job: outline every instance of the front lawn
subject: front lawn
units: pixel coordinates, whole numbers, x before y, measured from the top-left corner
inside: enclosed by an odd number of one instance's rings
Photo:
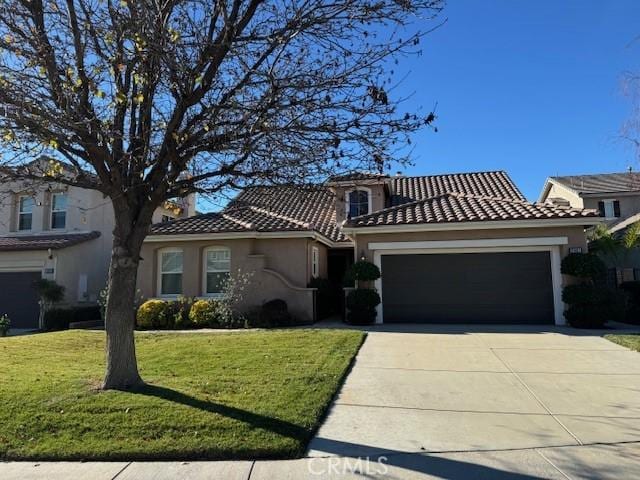
[[[195,334],[165,333],[136,333],[136,341],[140,370],[148,385],[136,392],[98,391],[104,367],[104,332],[70,331],[0,339],[0,459],[210,459],[283,458],[301,456],[364,338],[362,333],[348,330],[292,330],[283,331]]]
[[[636,351],[640,352],[640,334],[625,334],[627,335],[619,334],[609,334],[604,336],[606,339],[618,344]]]

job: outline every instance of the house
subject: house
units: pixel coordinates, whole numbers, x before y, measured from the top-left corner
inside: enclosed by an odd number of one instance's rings
[[[13,328],[38,328],[38,301],[33,284],[39,277],[54,280],[65,288],[64,306],[95,304],[101,291],[106,285],[112,245],[114,217],[111,201],[100,192],[52,182],[40,183],[14,181],[2,183],[0,187],[0,314],[6,314],[10,317]],[[195,214],[195,203],[192,197],[184,201],[168,203],[154,213],[154,221],[159,222]]]
[[[546,181],[539,199],[540,202],[549,202],[559,205],[569,205],[576,208],[597,209],[602,217],[601,222],[605,224],[610,232],[620,237],[631,224],[640,221],[640,173],[630,172],[549,177]],[[606,256],[602,256],[609,268],[609,276],[613,284],[631,280],[640,280],[640,252],[630,252],[629,254],[613,258]]]
[[[251,277],[241,307],[255,306],[277,297],[285,300],[293,314],[308,321],[315,318],[315,289],[306,287],[314,277],[326,278],[338,285],[347,267],[356,259],[366,259],[381,267],[382,277],[375,285],[382,298],[377,317],[377,322],[564,323],[561,289],[565,281],[560,271],[561,258],[571,251],[587,251],[585,229],[600,220],[596,209],[528,202],[504,171],[422,176],[389,176],[359,172],[333,177],[318,185],[255,187],[244,189],[224,210],[153,226],[143,247],[138,286],[145,298],[212,297],[220,296],[222,280],[240,272]]]

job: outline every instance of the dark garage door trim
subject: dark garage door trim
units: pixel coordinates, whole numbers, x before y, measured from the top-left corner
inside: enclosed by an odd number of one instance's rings
[[[436,241],[434,242],[397,242],[398,246],[408,246],[418,243],[422,246],[431,243],[437,248],[403,248],[393,249],[394,242],[386,243],[369,244],[369,248],[373,250],[375,264],[382,269],[382,256],[391,255],[434,254],[479,253],[536,252],[549,252],[553,295],[553,315],[556,326],[565,324],[563,313],[564,307],[561,299],[562,279],[560,271],[560,245],[541,245],[523,246],[519,243],[512,247],[506,246],[495,247],[491,246],[486,247],[442,248],[441,246],[444,242]],[[383,302],[378,307],[377,323],[384,323]],[[384,292],[382,286],[382,279],[376,280],[376,286],[384,303]],[[471,245],[475,243],[479,245],[489,240],[469,240],[464,243]],[[562,238],[553,238],[553,241],[565,243],[566,237]],[[511,239],[520,242],[527,239]],[[379,249],[373,249],[374,246],[384,246]],[[510,239],[500,239],[505,243]],[[531,239],[532,242],[540,239]],[[547,241],[552,242],[551,237]]]

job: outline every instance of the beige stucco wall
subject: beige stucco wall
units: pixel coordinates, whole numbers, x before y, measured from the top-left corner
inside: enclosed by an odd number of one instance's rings
[[[556,184],[552,183],[546,196],[541,199],[543,202],[549,199],[554,198],[562,198],[568,201],[570,205],[575,208],[590,208],[583,204],[583,199],[577,194],[573,191]]]
[[[0,271],[38,271],[37,265],[54,269],[54,274],[46,275],[65,287],[65,304],[78,304],[78,288],[81,275],[87,275],[87,291],[82,301],[95,303],[101,290],[106,286],[113,239],[114,219],[113,207],[110,199],[97,191],[54,183],[44,184],[30,184],[26,182],[8,182],[0,185],[0,236],[41,235],[53,235],[94,231],[100,232],[99,238],[60,250],[52,250],[50,260],[47,251],[0,252]],[[65,192],[67,196],[66,228],[52,230],[50,226],[51,210],[51,197],[53,192]],[[33,210],[32,230],[17,232],[18,197],[24,194],[33,196],[36,203]],[[182,216],[195,213],[195,196],[191,196],[186,201]],[[163,213],[169,213],[165,208],[159,208],[153,216],[159,220]]]
[[[386,233],[373,233],[369,234],[358,233],[355,239],[357,255],[363,254],[372,261],[372,253],[367,246],[371,242],[394,242],[444,240],[465,240],[536,237],[568,237],[568,244],[562,247],[562,256],[566,255],[571,247],[581,247],[583,252],[587,252],[587,242],[583,227],[579,226],[571,227],[522,228],[512,228],[485,230],[434,231],[430,232]]]
[[[590,196],[592,195],[586,196],[583,199],[585,208],[598,209],[598,201],[609,200],[618,200],[620,205],[620,214],[622,219],[627,218],[640,212],[640,195],[614,194],[605,194],[607,195]]]
[[[243,303],[237,308],[246,309],[259,305],[275,298],[281,298],[288,303],[290,311],[302,320],[309,321],[313,319],[313,290],[307,288],[311,275],[311,252],[314,245],[319,247],[321,276],[326,276],[326,247],[310,239],[304,238],[279,238],[277,239],[249,239],[145,242],[141,255],[142,259],[138,273],[138,288],[143,298],[153,298],[159,296],[158,273],[158,260],[160,250],[167,248],[180,248],[183,252],[183,295],[190,297],[202,297],[204,290],[204,250],[209,247],[225,247],[230,249],[231,257],[231,272],[251,275],[251,285],[243,292]]]
[[[366,185],[344,184],[331,186],[331,190],[335,193],[336,199],[336,220],[338,224],[342,223],[347,217],[347,204],[348,200],[347,196],[348,192],[356,189],[371,190],[371,200],[370,211],[372,212],[385,208],[385,186],[383,182],[378,183],[367,183]]]

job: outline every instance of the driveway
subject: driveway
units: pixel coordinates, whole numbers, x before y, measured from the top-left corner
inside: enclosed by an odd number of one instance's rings
[[[392,465],[423,473],[442,468],[454,470],[462,465],[493,465],[496,470],[482,471],[466,470],[467,475],[486,473],[489,479],[501,472],[519,472],[538,478],[604,478],[607,472],[619,478],[640,477],[640,442],[640,421],[640,355],[597,336],[568,329],[552,327],[547,331],[529,327],[491,327],[385,326],[385,331],[372,328],[326,420],[309,446],[308,457],[389,457]],[[595,473],[593,477],[579,475],[581,462]]]

